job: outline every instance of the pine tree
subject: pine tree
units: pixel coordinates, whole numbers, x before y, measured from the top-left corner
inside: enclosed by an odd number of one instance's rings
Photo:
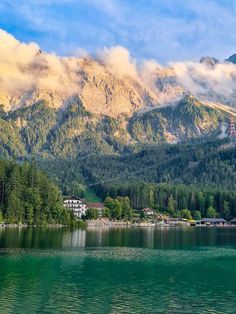
[[[172,195],[168,198],[168,205],[167,210],[170,215],[170,216],[174,216],[175,212],[175,201]]]
[[[228,220],[230,219],[230,215],[229,202],[225,200],[223,203],[223,210],[222,214],[224,219]]]

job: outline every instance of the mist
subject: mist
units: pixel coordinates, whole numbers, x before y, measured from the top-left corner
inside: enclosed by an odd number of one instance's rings
[[[126,48],[121,46],[118,46],[109,48],[105,47],[97,52],[94,62],[97,62],[106,71],[119,80],[124,80],[132,82],[136,82],[140,85],[156,98],[161,105],[169,105],[181,98],[184,93],[189,93],[198,96],[215,99],[219,97],[234,100],[236,93],[236,65],[229,63],[220,63],[210,67],[209,64],[188,61],[184,62],[170,62],[167,66],[163,66],[155,60],[146,60],[138,61],[134,59]],[[65,98],[70,96],[75,93],[79,94],[83,85],[81,84],[83,79],[80,74],[83,67],[83,63],[86,58],[91,58],[84,49],[78,48],[75,52],[75,56],[69,57],[60,57],[53,53],[42,52],[37,43],[23,43],[19,41],[7,32],[0,30],[0,91],[11,97],[19,97],[23,94],[35,90],[45,90],[57,93]]]

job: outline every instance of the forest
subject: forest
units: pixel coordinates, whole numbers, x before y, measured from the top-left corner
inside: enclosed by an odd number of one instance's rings
[[[137,114],[129,119],[125,116],[121,116],[116,119],[106,116],[96,117],[85,109],[79,98],[65,110],[57,111],[44,102],[40,102],[30,107],[24,107],[12,112],[7,113],[0,109],[0,157],[7,159],[12,158],[21,165],[11,162],[4,162],[1,186],[1,213],[9,221],[17,220],[34,222],[61,221],[60,214],[61,210],[47,210],[46,204],[50,206],[50,198],[47,194],[48,188],[43,195],[43,186],[35,184],[44,175],[38,170],[34,174],[37,178],[32,186],[32,169],[27,162],[34,157],[38,167],[50,177],[49,186],[59,187],[63,195],[75,194],[93,202],[104,201],[107,196],[129,196],[133,208],[140,209],[148,205],[162,211],[167,211],[177,214],[180,210],[188,209],[192,212],[198,211],[204,216],[209,208],[216,209],[215,215],[221,215],[236,216],[234,194],[236,186],[236,149],[226,140],[217,140],[218,131],[217,127],[222,118],[217,112],[204,106],[192,97],[186,96],[176,107],[158,108],[142,114]],[[10,179],[12,171],[20,173],[21,181],[12,184],[17,187],[14,193],[10,193],[9,182],[16,180]],[[20,204],[13,215],[10,213],[9,198],[18,198],[15,202]],[[32,208],[30,198],[32,193],[36,195],[41,192],[39,205]],[[167,143],[170,136],[178,142]],[[202,194],[204,200],[200,202],[198,196]],[[63,219],[67,220],[62,211]],[[174,204],[168,208],[168,204]],[[22,213],[27,208],[26,212]]]
[[[228,219],[236,216],[236,150],[226,141],[213,140],[215,141],[201,141],[181,143],[174,145],[147,145],[134,148],[129,153],[121,155],[92,155],[74,160],[69,160],[58,159],[53,161],[41,159],[40,166],[45,169],[65,192],[71,189],[80,196],[85,196],[85,188],[91,188],[103,201],[108,196],[115,198],[119,196],[129,196],[133,209],[141,209],[145,207],[151,207],[163,212],[168,212],[174,216],[178,216],[180,211],[184,209],[190,210],[192,214],[199,212],[202,217],[209,216],[220,216]],[[208,208],[216,210],[209,214]]]
[[[183,212],[184,211],[188,210],[193,218],[198,219],[205,217],[213,218],[222,217],[227,220],[229,220],[236,216],[236,191],[222,191],[221,189],[205,188],[183,185],[159,184],[149,184],[145,183],[141,184],[137,184],[109,185],[100,187],[98,191],[106,200],[108,196],[114,198],[125,196],[130,199],[132,208],[141,209],[148,207],[152,208],[159,212],[166,213],[173,217],[181,217]]]
[[[10,224],[20,223],[24,224],[33,225],[61,224],[72,225],[77,223],[74,218],[63,206],[62,197],[60,189],[50,180],[45,173],[37,169],[34,160],[30,163],[27,162],[20,165],[13,161],[0,160],[0,222],[4,222]]]

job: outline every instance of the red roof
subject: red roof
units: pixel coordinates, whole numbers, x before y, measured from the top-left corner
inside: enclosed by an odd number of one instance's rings
[[[104,207],[103,203],[94,203],[88,202],[87,204],[86,202],[86,207],[89,208],[103,209]]]

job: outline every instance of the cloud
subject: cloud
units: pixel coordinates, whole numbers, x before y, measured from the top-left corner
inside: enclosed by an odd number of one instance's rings
[[[65,36],[65,28],[62,23],[62,22],[53,16],[53,14],[48,14],[48,13],[44,8],[42,5],[29,6],[27,3],[22,3],[20,7],[19,6],[18,11],[24,19],[26,21],[30,24],[32,29],[42,32],[43,31],[49,33],[47,32],[60,33],[61,37]]]
[[[198,61],[203,55],[213,55],[217,58],[223,58],[233,53],[236,40],[236,33],[232,30],[236,29],[236,4],[234,0],[223,1],[219,0],[190,0],[186,1],[178,0],[170,0],[160,1],[152,0],[146,1],[142,0],[134,1],[112,0],[22,0],[0,0],[3,8],[0,12],[0,26],[13,31],[24,40],[37,40],[46,52],[52,50],[61,55],[66,55],[79,45],[91,53],[95,52],[98,48],[106,46],[126,46],[136,59],[147,58],[156,59],[164,63],[169,61],[190,60]]]
[[[39,46],[35,43],[24,44],[15,39],[14,37],[2,30],[0,30],[0,86],[1,90],[13,96],[18,96],[22,93],[30,91],[34,89],[44,89],[52,91],[59,91],[67,95],[77,90],[78,90],[78,81],[77,72],[79,67],[77,58],[63,58],[59,57],[54,54],[42,53]]]
[[[99,51],[97,55],[97,59],[104,67],[104,71],[108,71],[116,78],[127,82],[137,91],[141,93],[145,90],[149,93],[156,103],[160,103],[164,105],[168,105],[181,98],[184,92],[189,92],[194,95],[213,99],[217,99],[226,102],[232,103],[236,101],[236,65],[228,63],[219,63],[214,66],[210,66],[204,63],[192,62],[171,62],[166,66],[162,65],[153,59],[143,61],[139,62],[131,56],[129,50],[121,46],[115,46],[108,48],[104,48]],[[18,97],[27,92],[38,90],[45,90],[51,92],[55,92],[66,98],[70,96],[74,93],[80,93],[82,86],[83,75],[81,75],[83,68],[83,57],[92,59],[85,50],[78,48],[74,57],[62,57],[58,56],[54,53],[46,53],[41,51],[39,45],[33,42],[28,44],[20,42],[7,32],[0,30],[0,91],[5,93],[12,97]],[[99,69],[98,73],[93,74],[99,76],[102,69],[95,67],[93,69]]]
[[[107,48],[101,49],[103,50],[98,51],[97,56],[99,60],[103,62],[107,69],[114,74],[121,78],[124,77],[131,77],[135,79],[137,79],[137,75],[138,77],[135,61],[130,55],[130,52],[125,48],[121,46],[114,46],[116,47]]]
[[[171,68],[165,67],[159,63],[155,60],[144,60],[139,67],[139,75],[143,84],[147,90],[151,92],[153,99],[157,99],[158,103],[163,105],[170,104],[174,103],[182,97],[183,91],[182,87],[176,82],[175,78],[175,74]]]
[[[207,66],[209,65],[190,62],[179,62],[172,64],[173,70],[176,76],[176,81],[186,89],[194,95],[200,95],[210,97],[223,97],[228,98],[235,97],[236,93],[236,64],[225,63],[217,64],[213,67]]]
[[[14,89],[30,89],[32,82],[28,79],[27,75],[23,75],[21,68],[25,65],[29,64],[33,61],[34,57],[39,49],[38,45],[33,43],[26,45],[19,42],[12,36],[5,32],[1,30],[0,33],[0,44],[1,48],[0,57],[0,78],[1,88],[12,93],[13,93]]]

